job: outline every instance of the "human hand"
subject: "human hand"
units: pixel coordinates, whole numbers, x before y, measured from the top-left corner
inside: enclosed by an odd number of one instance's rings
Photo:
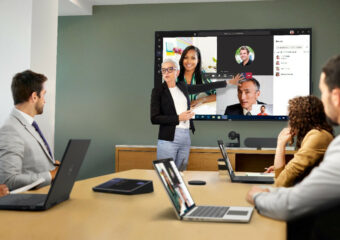
[[[59,168],[59,166],[56,166],[58,167],[54,167],[56,168],[50,171],[50,172],[52,180],[54,180],[56,175]]]
[[[237,85],[240,83],[238,82],[244,79],[244,78],[243,74],[239,74],[235,75],[232,79],[228,80],[227,79],[227,84]]]
[[[267,168],[265,168],[265,173],[270,173],[274,171],[275,169],[273,164],[272,166],[271,166]]]
[[[191,110],[191,109],[184,112],[182,112],[179,116],[179,121],[184,121],[189,120],[196,114]]]
[[[4,184],[0,184],[0,197],[4,196],[9,194],[9,190],[7,186]]]
[[[204,100],[203,99],[205,98],[201,98],[199,99],[198,99],[191,101],[190,107],[193,108],[200,106],[202,103],[203,105]]]
[[[60,166],[61,162],[57,160],[56,159],[54,165],[56,166]]]
[[[284,147],[286,146],[288,142],[292,142],[292,139],[293,137],[290,132],[291,129],[288,127],[283,129],[282,129],[280,133],[279,133],[277,145],[279,147]]]
[[[248,192],[246,198],[246,199],[249,203],[254,205],[254,202],[253,197],[256,193],[263,192],[269,192],[269,189],[267,188],[262,188],[257,186],[253,186]]]

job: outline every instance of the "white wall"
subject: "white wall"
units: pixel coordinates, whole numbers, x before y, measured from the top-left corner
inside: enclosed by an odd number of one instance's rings
[[[47,76],[48,80],[45,87],[47,88],[46,98],[46,102],[43,115],[37,116],[36,118],[43,132],[45,137],[54,150],[54,138],[55,116],[56,77],[57,46],[58,8],[58,1],[54,0],[33,0],[32,16],[31,55],[31,70],[41,73]]]
[[[13,102],[11,92],[10,90],[11,80],[15,73],[30,68],[31,40],[31,23],[30,19],[32,18],[32,0],[23,1],[21,0],[1,0],[0,3],[0,75],[0,126],[4,123],[10,112],[13,107]]]
[[[44,74],[49,78],[46,85],[47,89],[46,102],[43,115],[36,118],[36,119],[52,149],[54,147],[55,103],[56,67],[57,37],[58,11],[58,1],[54,0],[1,0],[0,3],[0,88],[0,126],[4,123],[13,107],[13,102],[10,88],[11,80],[15,73],[28,69]]]

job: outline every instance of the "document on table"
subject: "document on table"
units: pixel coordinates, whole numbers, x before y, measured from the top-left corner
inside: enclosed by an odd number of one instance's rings
[[[45,181],[44,178],[39,178],[39,179],[32,183],[28,185],[24,186],[20,188],[18,188],[14,190],[10,191],[10,194],[15,194],[24,192],[33,188],[37,186]]]

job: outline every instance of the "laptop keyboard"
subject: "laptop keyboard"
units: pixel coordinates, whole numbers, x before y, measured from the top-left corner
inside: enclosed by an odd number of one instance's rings
[[[225,214],[228,211],[229,207],[209,206],[199,206],[192,212],[187,216],[194,217],[203,217],[218,218],[222,218]]]

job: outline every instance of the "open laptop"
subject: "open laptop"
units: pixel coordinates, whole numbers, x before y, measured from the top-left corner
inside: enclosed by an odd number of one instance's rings
[[[253,207],[218,206],[197,206],[194,202],[173,160],[171,159],[165,159],[153,161],[153,165],[164,187],[170,199],[175,211],[177,216],[180,220],[203,221],[235,222],[249,222],[253,212]]]
[[[224,160],[225,160],[228,172],[230,176],[231,182],[248,183],[254,183],[269,184],[273,184],[274,182],[274,178],[271,176],[236,176],[233,169],[228,156],[225,150],[225,147],[222,140],[218,140],[218,145],[219,147]]]
[[[0,198],[0,209],[5,210],[22,210],[37,211],[44,210],[48,209],[57,204],[69,199],[69,196],[72,189],[82,163],[87,151],[88,147],[90,143],[90,140],[69,140],[68,144],[64,153],[59,169],[53,182],[48,193],[49,194],[11,194]]]

